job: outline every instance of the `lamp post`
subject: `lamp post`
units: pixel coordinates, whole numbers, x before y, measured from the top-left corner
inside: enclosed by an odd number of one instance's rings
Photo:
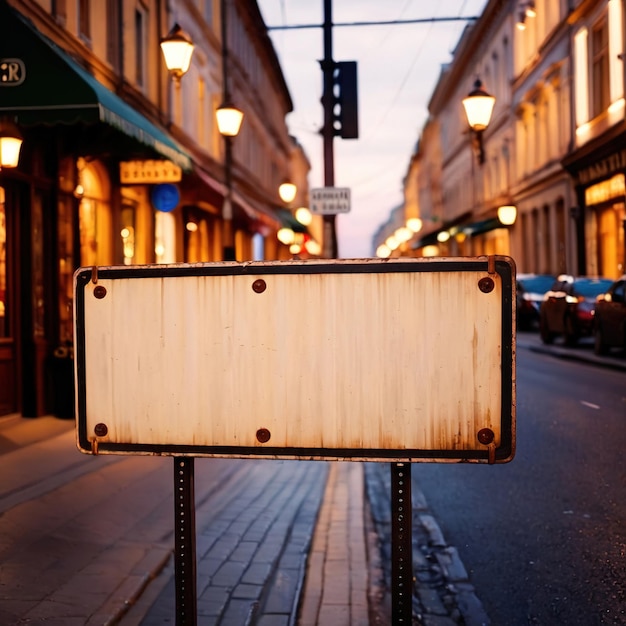
[[[227,0],[220,0],[221,17],[222,59],[222,74],[223,94],[222,103],[216,112],[217,123],[219,132],[224,138],[225,153],[224,158],[225,194],[222,209],[222,217],[223,231],[222,235],[223,253],[223,260],[228,261],[236,260],[234,235],[232,222],[233,218],[232,195],[232,169],[233,165],[232,146],[232,139],[238,134],[243,118],[243,113],[234,106],[231,99],[229,80],[229,55],[227,37],[228,32],[227,9]]]
[[[478,77],[474,84],[474,88],[462,101],[470,128],[474,132],[477,144],[478,157],[478,161],[480,165],[484,164],[485,158],[483,143],[483,133],[490,123],[491,117],[495,103],[495,97],[486,92],[483,87],[482,83]]]

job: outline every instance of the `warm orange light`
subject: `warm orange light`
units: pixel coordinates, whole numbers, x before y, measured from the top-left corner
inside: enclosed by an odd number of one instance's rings
[[[484,90],[480,79],[475,79],[474,88],[462,102],[464,107],[468,122],[471,128],[475,131],[481,131],[486,129],[489,124],[495,103],[495,97],[489,94]]]
[[[194,49],[194,45],[190,37],[178,24],[174,24],[168,35],[161,40],[160,44],[164,57],[167,68],[174,76],[178,80],[188,71]]]
[[[221,135],[226,136],[235,137],[239,132],[243,119],[243,112],[238,109],[232,104],[224,103],[216,110],[216,114],[218,129]]]

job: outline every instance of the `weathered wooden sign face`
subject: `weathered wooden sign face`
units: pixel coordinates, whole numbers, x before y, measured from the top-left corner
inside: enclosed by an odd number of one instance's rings
[[[515,270],[512,259],[498,256],[470,258],[304,261],[84,268],[75,273],[75,332],[78,448],[87,453],[111,453],[384,461],[444,461],[505,462],[513,459],[515,444]]]

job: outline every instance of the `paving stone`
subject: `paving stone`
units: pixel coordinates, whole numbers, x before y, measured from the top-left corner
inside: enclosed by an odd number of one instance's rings
[[[232,598],[229,602],[219,621],[220,626],[242,626],[249,624],[257,606],[255,602],[247,600],[243,600]]]
[[[275,578],[263,609],[263,613],[290,615],[294,609],[299,581],[299,570],[291,569],[280,569],[276,574]]]
[[[445,577],[451,582],[464,581],[468,580],[467,572],[459,556],[456,548],[452,547],[448,547],[445,550],[436,552],[436,558],[442,568]]]
[[[421,605],[425,613],[436,615],[447,615],[448,611],[441,600],[440,594],[436,589],[422,588],[418,586],[417,591],[417,595]]]
[[[266,582],[271,574],[272,568],[270,564],[266,563],[258,563],[255,561],[248,566],[242,577],[242,583],[249,584],[262,584]]]
[[[220,567],[213,577],[213,581],[220,586],[224,586],[234,588],[241,581],[244,572],[246,568],[246,564],[239,562],[227,561]]]
[[[281,615],[264,615],[260,617],[257,623],[257,626],[290,626],[291,622],[289,616]]]
[[[258,600],[262,593],[263,589],[262,585],[254,585],[241,583],[235,587],[232,593],[232,597],[242,599],[247,599]]]

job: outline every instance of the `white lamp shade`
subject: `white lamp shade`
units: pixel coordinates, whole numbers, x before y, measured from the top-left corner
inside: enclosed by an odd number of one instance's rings
[[[0,137],[0,167],[7,168],[14,168],[18,166],[20,151],[23,139],[15,137]]]
[[[505,205],[499,207],[497,211],[497,215],[500,222],[504,225],[512,225],[516,222],[517,210],[516,206],[512,205]]]
[[[310,239],[305,242],[305,248],[307,252],[311,255],[316,256],[320,255],[322,250],[320,245],[315,239]]]
[[[287,181],[282,183],[279,187],[279,195],[282,201],[286,203],[289,203],[293,201],[295,197],[297,192],[297,188],[295,184]]]
[[[21,147],[23,140],[22,136],[16,124],[11,121],[3,118],[0,122],[0,167],[10,168],[14,168],[18,165]]]
[[[306,226],[311,224],[313,216],[308,208],[304,207],[299,207],[295,212],[295,217],[297,221]]]
[[[293,230],[289,228],[280,228],[277,233],[277,237],[280,242],[286,245],[292,245],[295,241],[295,234]]]
[[[394,236],[400,243],[404,243],[410,240],[413,236],[413,232],[408,227],[404,226],[399,228],[394,232]]]
[[[392,251],[386,244],[382,244],[377,247],[376,253],[377,257],[382,258],[388,258],[391,254]]]
[[[189,37],[177,23],[163,40],[160,43],[167,69],[179,78],[188,71],[194,49],[194,45]]]
[[[416,217],[412,218],[407,219],[407,227],[412,231],[415,233],[419,232],[422,228],[423,224],[421,219]]]
[[[487,128],[489,124],[495,103],[495,97],[487,93],[482,87],[481,81],[477,79],[474,85],[474,88],[462,102],[464,107],[468,122],[471,128],[475,131],[481,131]]]
[[[386,239],[385,244],[388,248],[392,251],[396,250],[399,247],[400,243],[394,235],[391,235]]]
[[[243,119],[243,112],[238,109],[233,105],[229,104],[224,104],[216,110],[216,114],[218,129],[221,135],[235,137],[239,132]]]

